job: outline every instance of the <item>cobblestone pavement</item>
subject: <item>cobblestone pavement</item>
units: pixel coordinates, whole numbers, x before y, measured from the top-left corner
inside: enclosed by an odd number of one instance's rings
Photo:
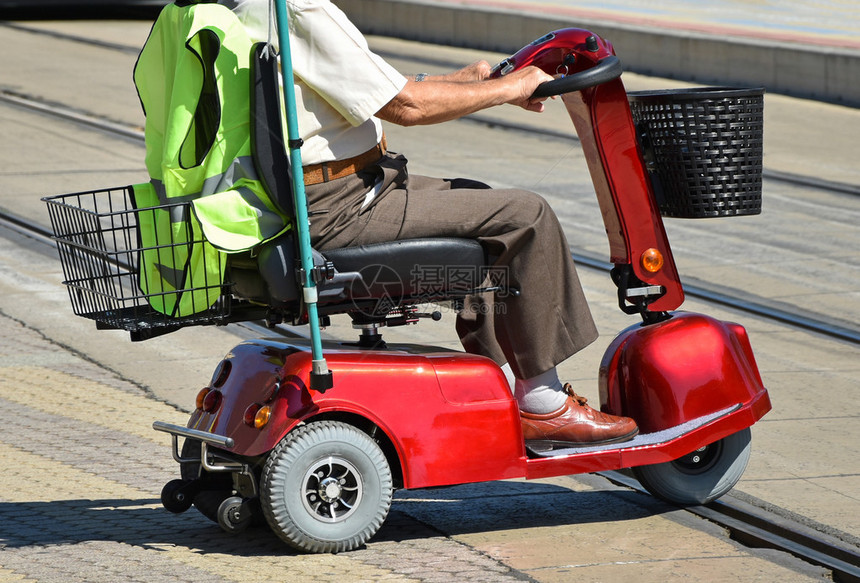
[[[186,415],[145,395],[139,388],[60,348],[12,319],[0,317],[0,464],[5,470],[0,477],[0,582],[86,582],[235,581],[335,580],[366,581],[515,581],[529,578],[395,510],[376,538],[363,550],[335,555],[298,555],[291,552],[266,528],[251,529],[240,536],[230,536],[194,510],[175,516],[162,508],[158,496],[164,483],[177,476],[178,467],[169,454],[169,437],[151,430],[154,418],[184,425]]]
[[[67,583],[334,581],[485,582],[528,581],[622,581],[632,577],[643,583],[689,580],[692,574],[710,581],[821,581],[822,571],[785,556],[769,558],[726,539],[720,528],[646,496],[608,485],[600,478],[587,476],[531,482],[518,481],[399,492],[385,525],[363,549],[341,554],[307,555],[293,553],[267,527],[253,528],[237,536],[226,533],[194,510],[176,516],[163,509],[158,498],[163,484],[178,476],[178,467],[169,454],[169,437],[150,428],[153,419],[182,424],[187,415],[152,397],[133,384],[55,344],[18,321],[0,314],[0,463],[6,471],[0,475],[0,582]]]
[[[0,462],[6,471],[0,478],[0,581],[513,581],[634,581],[641,583],[694,580],[765,583],[822,580],[821,572],[766,551],[747,549],[728,539],[722,529],[640,494],[612,491],[605,481],[588,487],[588,476],[527,483],[490,483],[436,491],[399,492],[386,525],[363,550],[335,555],[296,555],[264,527],[231,537],[193,510],[179,516],[165,512],[158,501],[161,486],[179,473],[169,453],[169,438],[150,429],[154,418],[184,424],[185,414],[143,392],[140,385],[178,396],[173,402],[189,405],[196,387],[234,339],[211,337],[205,328],[135,346],[117,333],[95,332],[89,322],[70,316],[55,253],[46,258],[5,235],[0,238],[0,315],[0,339]],[[769,324],[752,324],[756,350],[776,408],[754,431],[755,456],[741,486],[747,493],[856,535],[857,496],[855,400],[851,397],[857,370],[856,350]],[[799,300],[801,306],[836,306],[827,312],[851,315],[857,287],[850,268],[857,245],[840,245],[857,208],[853,200],[833,205],[839,219],[813,220],[803,209],[824,203],[775,191],[765,218],[784,211],[793,221],[777,219],[732,235],[731,240],[742,242],[743,255],[727,253],[726,237],[689,256],[683,273],[743,289],[750,287],[732,282],[738,273],[771,274],[770,266],[792,265],[790,290],[783,279],[768,278],[779,301]],[[0,110],[3,129],[2,206],[44,219],[40,195],[123,183],[142,172],[140,147],[99,136],[4,105]],[[839,170],[831,179],[853,184],[854,164],[840,162],[853,144],[836,140],[857,124],[855,111],[769,95],[770,103],[793,115],[775,117],[768,130],[783,147],[768,153],[771,168],[821,176],[826,168]],[[29,76],[49,103],[75,95],[75,106],[88,111],[96,84],[74,66],[92,62],[93,55],[39,34],[25,50],[26,56],[65,55],[67,59],[22,60],[7,80],[18,82]],[[507,149],[509,141],[462,125],[456,140],[447,132],[439,142],[430,128],[412,145],[417,160],[432,160],[447,174],[465,163],[501,180],[531,186],[533,178],[500,172],[499,165],[525,169],[535,160],[561,165],[539,148],[513,165],[487,148],[468,146],[469,159],[440,143],[490,140]],[[130,62],[99,54],[101,72],[126,88]],[[619,330],[612,294],[595,304],[605,336]],[[564,377],[594,387],[590,354],[599,362],[597,346]],[[789,237],[784,256],[770,250],[753,254],[763,232]],[[584,248],[590,249],[578,206],[562,207]],[[34,329],[135,380],[129,382],[50,342]],[[606,296],[606,276],[584,276],[588,293]],[[100,90],[102,111],[124,102],[118,91]],[[26,32],[4,28],[6,46],[20,49]],[[801,288],[798,276],[807,270],[827,284]],[[535,162],[541,189],[552,189],[549,172]],[[130,108],[117,107],[116,120],[140,109],[132,90]],[[716,266],[707,261],[718,247],[722,253]],[[94,37],[112,28],[99,21]],[[769,297],[759,276],[756,293]],[[815,243],[806,255],[798,241]],[[813,145],[796,157],[797,144]],[[595,228],[602,246],[606,242],[601,227]],[[196,373],[193,358],[206,370]],[[531,139],[519,137],[519,149]],[[390,53],[404,53],[399,44]]]

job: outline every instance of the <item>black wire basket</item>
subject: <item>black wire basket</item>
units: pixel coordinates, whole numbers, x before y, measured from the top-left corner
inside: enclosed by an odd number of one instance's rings
[[[640,144],[661,213],[665,217],[696,218],[753,215],[761,213],[763,145],[763,88],[749,89],[707,87],[693,89],[632,92],[628,97]]]
[[[127,330],[141,339],[188,325],[219,324],[228,322],[231,306],[230,297],[224,294],[224,264],[219,253],[205,241],[191,214],[190,204],[184,203],[137,209],[134,204],[134,190],[129,187],[61,195],[45,198],[68,292],[74,314],[96,321],[97,328]],[[153,278],[141,277],[148,269],[153,273],[164,264],[176,271],[191,272],[190,265],[196,265],[194,279],[183,274],[176,287],[152,284]],[[162,228],[166,220],[170,221],[169,228]]]

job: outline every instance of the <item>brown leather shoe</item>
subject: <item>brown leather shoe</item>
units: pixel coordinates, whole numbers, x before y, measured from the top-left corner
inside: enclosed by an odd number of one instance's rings
[[[630,418],[603,413],[588,406],[586,398],[576,395],[570,384],[565,384],[564,389],[569,395],[564,405],[557,411],[547,414],[534,414],[520,411],[524,439],[529,445],[541,448],[554,447],[571,447],[618,443],[630,440],[639,432],[636,422]]]

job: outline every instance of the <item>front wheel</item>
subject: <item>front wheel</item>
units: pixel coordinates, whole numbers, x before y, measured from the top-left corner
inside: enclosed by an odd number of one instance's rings
[[[180,466],[181,477],[186,480],[199,480],[200,486],[197,493],[193,498],[193,504],[200,513],[213,522],[219,522],[219,506],[232,495],[233,482],[230,473],[211,473],[202,470],[200,462],[184,462]],[[182,459],[201,459],[201,441],[186,439],[182,448],[181,455]]]
[[[674,504],[689,505],[705,504],[718,498],[726,493],[738,483],[746,467],[750,456],[751,433],[749,427],[735,433],[673,461],[669,462],[632,468],[634,475],[645,488],[653,495]]]
[[[293,548],[308,552],[338,552],[352,550],[359,547],[378,531],[387,515],[392,501],[393,485],[389,464],[382,450],[370,436],[353,426],[341,422],[323,421],[301,426],[286,436],[271,453],[262,474],[261,487],[261,501],[267,521],[277,535]]]

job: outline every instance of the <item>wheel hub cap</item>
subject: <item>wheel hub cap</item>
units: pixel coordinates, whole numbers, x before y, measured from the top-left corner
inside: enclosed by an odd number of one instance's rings
[[[342,491],[338,480],[331,478],[326,478],[321,483],[319,490],[319,494],[321,499],[328,503],[335,502],[341,495]]]
[[[352,463],[338,456],[329,456],[313,464],[305,475],[303,482],[302,501],[307,511],[318,520],[330,523],[340,522],[352,514],[358,506],[363,496],[363,489],[361,475]]]
[[[693,475],[705,472],[713,466],[718,461],[721,450],[721,444],[719,442],[700,448],[681,458],[672,462],[679,470],[685,473]]]

